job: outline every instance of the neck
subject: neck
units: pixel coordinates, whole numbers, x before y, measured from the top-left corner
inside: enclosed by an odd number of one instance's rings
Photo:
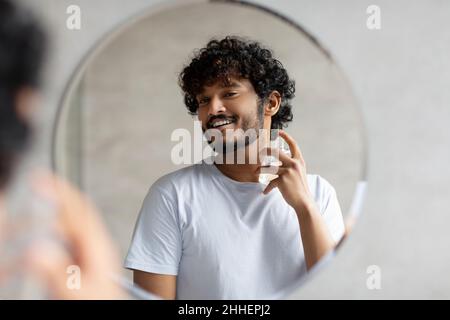
[[[236,181],[243,182],[259,182],[259,174],[257,171],[260,166],[260,161],[259,157],[258,152],[262,147],[266,147],[269,145],[270,137],[270,133],[266,129],[266,133],[264,137],[260,137],[250,144],[245,147],[245,161],[241,164],[237,162],[236,155],[239,152],[235,152],[235,157],[231,163],[226,163],[226,155],[223,155],[224,160],[222,164],[215,163],[216,167],[225,175],[230,178]],[[249,155],[257,155],[256,159]]]
[[[223,174],[232,179],[241,182],[259,182],[259,175],[256,171],[260,165],[256,164],[250,164],[244,163],[246,164],[215,164],[216,166]]]

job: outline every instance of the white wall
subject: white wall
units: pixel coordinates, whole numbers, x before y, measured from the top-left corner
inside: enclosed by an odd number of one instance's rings
[[[450,172],[447,167],[450,158],[448,121],[450,117],[449,100],[450,69],[447,60],[450,44],[449,18],[450,3],[444,0],[426,1],[319,1],[278,1],[256,1],[268,6],[299,22],[329,48],[349,78],[362,106],[368,130],[369,146],[368,179],[370,183],[363,214],[353,233],[332,262],[292,297],[301,298],[450,298],[450,279],[447,275],[450,265],[450,234],[447,227],[450,223],[448,188]],[[147,8],[152,1],[84,0],[27,0],[28,4],[36,9],[47,21],[53,33],[54,52],[49,67],[45,112],[41,114],[42,134],[40,158],[49,160],[49,126],[65,85],[78,62],[94,43],[112,27]],[[79,4],[83,9],[83,31],[71,32],[65,28],[65,9],[70,4]],[[369,4],[378,4],[382,11],[382,30],[370,32],[365,26],[367,15],[365,11]],[[366,267],[375,264],[381,267],[382,273],[382,290],[368,290],[366,286]]]

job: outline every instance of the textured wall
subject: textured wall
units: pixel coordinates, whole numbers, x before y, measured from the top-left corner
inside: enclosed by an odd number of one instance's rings
[[[367,126],[369,143],[368,192],[363,214],[354,232],[338,253],[336,258],[292,297],[301,298],[449,298],[450,281],[446,273],[450,266],[450,255],[447,249],[450,237],[446,227],[450,224],[448,189],[450,172],[447,168],[450,159],[448,122],[450,115],[449,66],[447,60],[450,44],[448,21],[450,5],[447,1],[372,1],[302,1],[258,1],[294,19],[315,35],[333,54],[349,79],[362,107]],[[131,0],[126,3],[114,0],[92,1],[28,0],[28,4],[36,8],[47,20],[53,33],[54,51],[49,67],[46,101],[47,108],[40,118],[42,131],[41,148],[37,154],[45,161],[49,154],[49,127],[65,84],[76,65],[93,44],[112,27],[148,7],[150,1]],[[70,4],[79,4],[83,9],[84,21],[83,30],[74,33],[65,29],[65,8]],[[369,4],[378,4],[382,11],[382,30],[370,31],[365,27],[366,9]],[[366,267],[374,263],[382,270],[382,290],[368,290],[366,286]]]

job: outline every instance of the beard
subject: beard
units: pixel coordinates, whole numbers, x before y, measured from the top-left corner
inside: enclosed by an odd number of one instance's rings
[[[263,101],[258,100],[256,114],[246,116],[241,119],[241,127],[237,129],[226,129],[224,134],[220,130],[221,139],[211,139],[206,135],[208,143],[214,151],[220,154],[226,154],[232,152],[236,153],[240,148],[245,148],[259,139],[259,130],[263,128]],[[218,116],[217,118],[221,118],[225,119],[227,118]],[[234,116],[232,119],[240,119]],[[235,125],[238,121],[234,120]],[[242,131],[245,134],[241,134]],[[203,130],[204,134],[205,130]]]

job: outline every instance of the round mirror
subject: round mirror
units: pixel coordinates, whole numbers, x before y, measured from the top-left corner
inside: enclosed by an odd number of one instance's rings
[[[291,262],[277,255],[290,255],[282,239],[266,238],[259,233],[268,231],[259,225],[274,223],[275,232],[282,238],[292,227],[269,219],[259,223],[257,219],[247,223],[225,221],[221,218],[203,224],[187,213],[198,214],[199,199],[205,199],[202,215],[224,215],[216,190],[195,181],[193,189],[203,193],[191,195],[189,189],[159,188],[167,198],[156,196],[148,189],[163,177],[177,180],[179,169],[192,167],[194,163],[175,164],[172,155],[176,142],[172,134],[181,127],[194,136],[196,116],[188,114],[178,82],[180,72],[188,65],[198,49],[205,47],[209,40],[237,36],[254,41],[271,50],[295,84],[295,97],[291,100],[293,119],[286,129],[299,146],[307,165],[307,172],[334,190],[345,221],[349,221],[357,214],[365,182],[366,140],[360,110],[346,78],[331,56],[315,38],[293,22],[273,12],[248,4],[225,2],[184,2],[163,9],[151,10],[116,30],[98,44],[81,64],[69,84],[62,100],[55,127],[53,157],[56,171],[79,186],[94,202],[104,215],[104,219],[124,258],[145,272],[177,276],[177,298],[184,298],[222,298],[259,298],[282,297],[306,274],[302,242],[296,243],[298,250]],[[252,192],[244,188],[228,199],[239,203],[241,218],[256,210],[246,198]],[[173,213],[164,220],[139,218],[139,213],[166,206]],[[136,236],[141,241],[155,240],[163,249],[144,244],[130,257],[129,249],[136,245]],[[150,229],[140,230],[136,222],[156,227],[157,239],[143,237]],[[143,256],[152,256],[154,260],[139,260],[137,251]],[[181,205],[195,207],[184,211],[181,218]],[[314,183],[313,193],[320,192],[319,183]],[[299,238],[299,227],[294,216],[293,222]],[[211,241],[207,250],[201,241]],[[211,239],[200,236],[211,233]],[[132,238],[135,227],[139,234]],[[172,228],[165,223],[171,219]],[[221,227],[212,226],[220,221]],[[201,286],[210,288],[202,291]]]

